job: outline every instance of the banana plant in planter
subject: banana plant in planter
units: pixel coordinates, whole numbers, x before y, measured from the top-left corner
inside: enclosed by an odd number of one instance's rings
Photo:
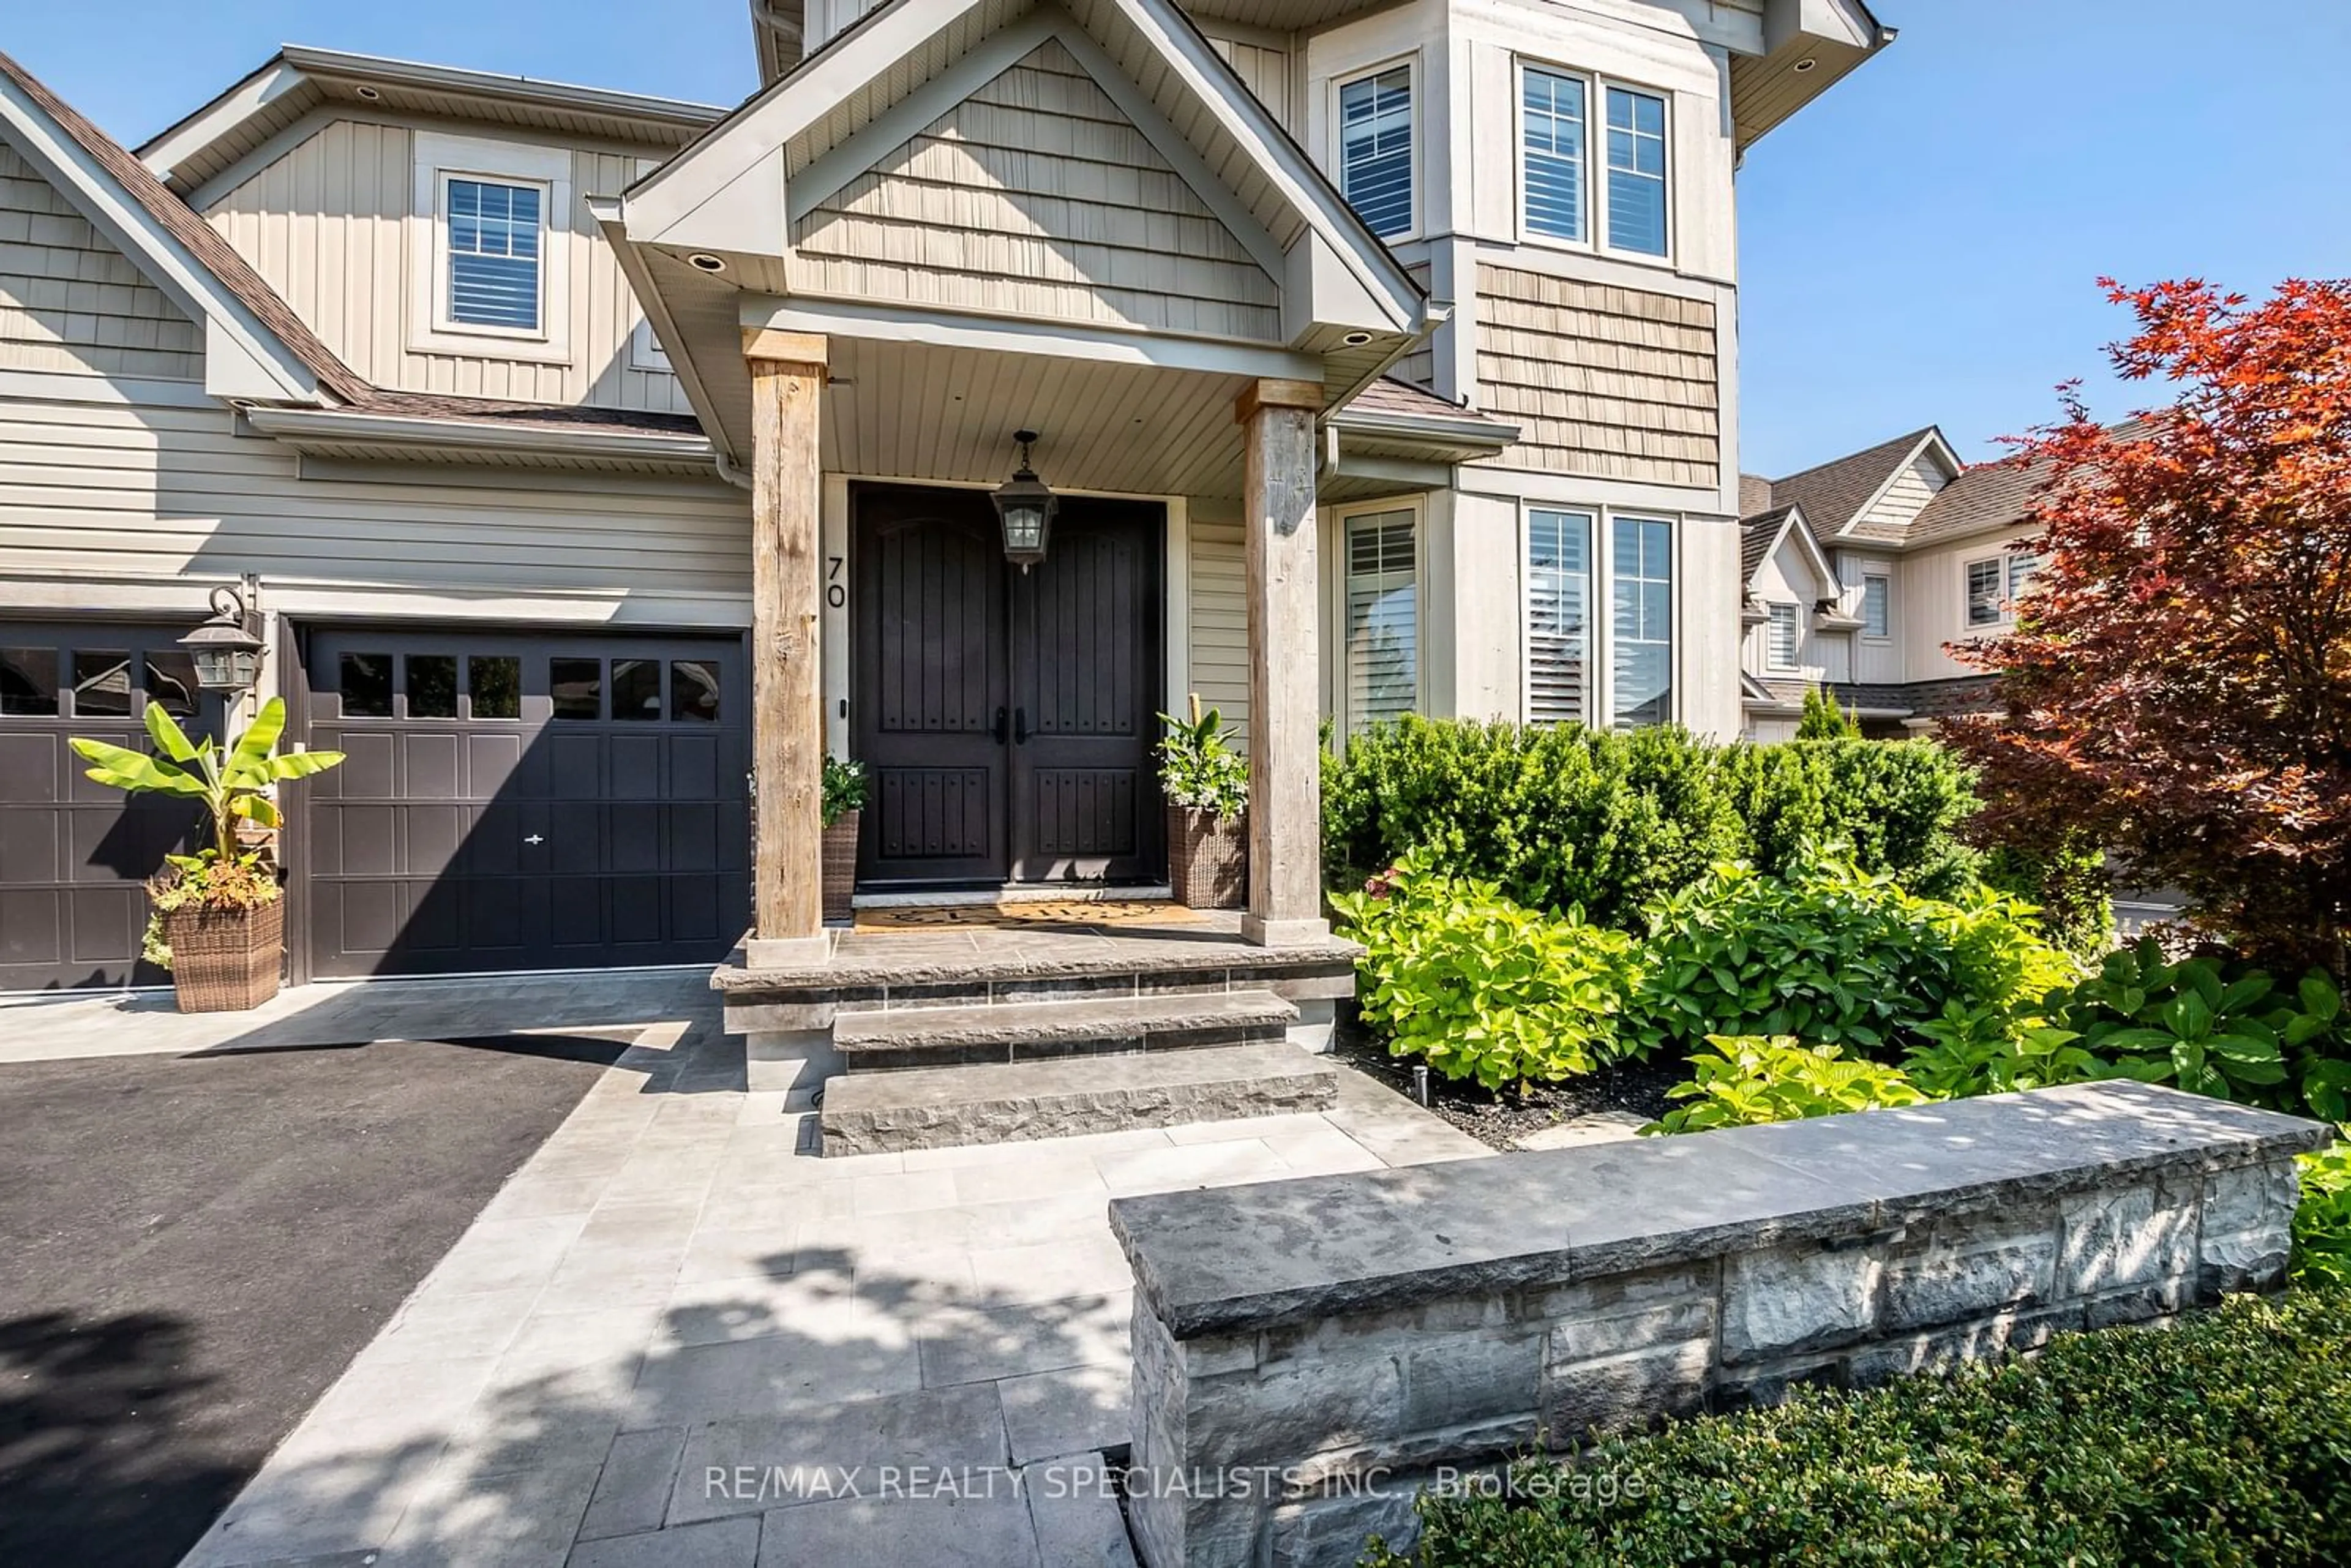
[[[1247,760],[1237,750],[1217,708],[1202,712],[1197,695],[1191,696],[1189,718],[1159,715],[1167,730],[1158,745],[1161,783],[1167,805],[1167,831],[1171,891],[1176,901],[1195,909],[1240,908],[1247,904],[1248,842],[1247,818],[1249,775]]]
[[[283,944],[282,890],[259,854],[238,847],[238,823],[275,829],[281,820],[267,789],[278,783],[321,773],[344,760],[340,752],[275,753],[287,719],[282,698],[266,702],[233,747],[222,748],[210,737],[193,743],[161,704],[150,703],[143,719],[159,754],[152,755],[95,739],[73,738],[68,744],[92,766],[86,776],[99,783],[131,792],[154,792],[198,800],[207,811],[209,841],[193,855],[173,855],[149,885],[152,911],[145,956],[172,972],[181,1011],[240,1010],[256,1006],[277,992]]]

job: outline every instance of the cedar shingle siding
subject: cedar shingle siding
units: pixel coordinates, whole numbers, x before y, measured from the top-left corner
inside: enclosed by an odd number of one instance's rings
[[[1042,46],[837,192],[794,225],[790,287],[808,293],[1269,341],[1280,338],[1278,286],[1057,41]]]
[[[1715,310],[1713,304],[1481,264],[1479,275],[1477,368],[1482,409],[1521,426],[1523,439],[1501,459],[1506,466],[1708,487],[1719,482],[1720,454]]]

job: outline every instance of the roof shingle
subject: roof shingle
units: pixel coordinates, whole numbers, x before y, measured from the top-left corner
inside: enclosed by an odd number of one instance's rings
[[[1775,504],[1798,503],[1816,528],[1830,535],[1840,533],[1895,474],[1900,465],[1935,429],[1928,425],[1866,449],[1771,482],[1771,501]]]

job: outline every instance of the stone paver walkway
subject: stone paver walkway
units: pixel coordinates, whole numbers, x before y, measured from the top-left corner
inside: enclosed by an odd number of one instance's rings
[[[810,1157],[809,1117],[744,1088],[740,1042],[721,1036],[706,1002],[691,1019],[649,1030],[516,1176],[269,1461],[186,1561],[193,1568],[293,1562],[616,1568],[779,1568],[854,1563],[1054,1567],[1131,1563],[1101,1455],[1127,1443],[1129,1270],[1106,1223],[1112,1196],[1484,1155],[1486,1148],[1353,1071],[1330,1113],[989,1146],[829,1159]]]

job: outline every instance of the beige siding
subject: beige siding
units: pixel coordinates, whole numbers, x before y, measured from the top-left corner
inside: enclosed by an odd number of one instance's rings
[[[0,578],[131,579],[257,571],[272,582],[340,582],[390,590],[546,591],[717,597],[748,594],[748,497],[726,486],[576,476],[534,476],[513,486],[302,481],[293,454],[274,443],[234,435],[231,412],[220,406],[122,406],[0,399]]]
[[[1903,558],[1895,592],[1904,618],[1893,630],[1905,655],[1904,679],[1913,682],[1938,680],[1985,674],[1980,670],[1960,664],[1945,652],[1945,643],[1977,637],[1999,637],[2011,629],[2005,623],[1972,628],[1966,624],[1966,567],[1969,562],[2002,557],[2010,534],[1991,533],[1969,540],[1937,547]]]
[[[1261,340],[1279,338],[1279,295],[1275,283],[1058,42],[1044,45],[853,180],[796,224],[787,277],[793,290],[852,298],[883,299],[999,314]]]
[[[1295,137],[1300,131],[1292,116],[1290,80],[1293,58],[1289,51],[1259,42],[1211,36],[1207,38],[1211,47],[1232,67],[1238,77],[1282,126]],[[1213,21],[1204,23],[1204,27],[1214,27]]]
[[[1931,457],[1924,454],[1895,477],[1882,497],[1861,513],[1859,522],[1865,528],[1873,526],[1900,528],[1907,526],[1933,497],[1949,482],[1949,477]]]
[[[1249,668],[1244,530],[1238,522],[1207,522],[1194,517],[1190,528],[1188,688],[1207,706],[1217,708],[1246,739],[1249,705]]]
[[[1523,440],[1501,459],[1508,467],[1708,487],[1719,483],[1720,455],[1715,308],[1711,303],[1487,265],[1479,266],[1477,366],[1480,407],[1521,425]]]
[[[387,387],[549,403],[580,403],[664,412],[687,412],[674,375],[632,367],[630,343],[641,313],[612,254],[585,210],[586,196],[616,194],[637,178],[642,161],[634,154],[583,150],[571,153],[571,206],[551,240],[550,258],[569,268],[569,363],[547,364],[500,355],[492,344],[477,354],[413,351],[406,316],[411,295],[412,227],[434,221],[415,214],[413,131],[402,125],[335,120],[258,170],[206,208],[207,220],[283,294],[296,312],[362,377]],[[488,131],[463,126],[465,134],[487,137]]]
[[[0,368],[192,380],[203,375],[203,331],[7,144],[0,141]]]

